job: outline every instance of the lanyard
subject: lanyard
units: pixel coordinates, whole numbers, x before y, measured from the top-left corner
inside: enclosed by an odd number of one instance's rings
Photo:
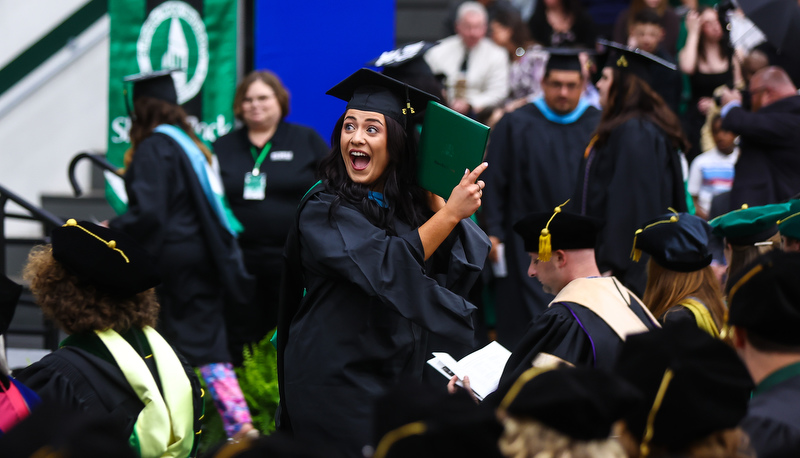
[[[250,148],[252,156],[255,162],[252,173],[253,176],[257,176],[260,172],[260,168],[263,162],[268,155],[272,146],[271,141],[265,145],[260,154],[259,153],[257,157],[257,151],[255,147],[251,146]]]

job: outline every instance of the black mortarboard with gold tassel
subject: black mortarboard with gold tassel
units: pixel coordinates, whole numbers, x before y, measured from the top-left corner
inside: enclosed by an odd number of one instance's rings
[[[558,250],[595,248],[597,235],[604,223],[597,218],[566,212],[561,209],[568,201],[555,208],[553,212],[537,212],[528,215],[514,225],[514,230],[523,237],[526,252],[537,253],[539,260],[547,262],[550,258],[552,251]]]
[[[708,247],[711,236],[711,228],[705,220],[694,215],[686,213],[678,213],[673,211],[648,222],[643,227],[635,232],[631,257],[635,261],[639,262],[642,251],[649,254],[658,264],[667,269],[679,272],[691,272],[699,270],[709,265],[713,259]]]
[[[160,282],[160,278],[156,271],[156,266],[150,255],[133,239],[126,234],[85,221],[78,222],[71,218],[64,226],[54,229],[51,236],[53,257],[80,280],[110,294],[118,296],[131,296],[157,286]]]

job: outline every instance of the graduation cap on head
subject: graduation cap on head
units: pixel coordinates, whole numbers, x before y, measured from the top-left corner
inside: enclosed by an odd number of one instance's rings
[[[366,68],[361,68],[326,92],[327,94],[348,102],[346,109],[354,109],[364,111],[381,113],[397,121],[404,127],[410,124],[406,122],[407,117],[412,116],[416,110],[423,110],[427,105],[428,101],[439,101],[437,97],[407,84]]]
[[[622,418],[625,413],[641,401],[641,395],[636,388],[618,376],[593,368],[565,368],[541,372],[539,368],[532,368],[522,374],[503,401],[506,406],[501,408],[515,417],[529,417],[573,439],[587,441],[608,439],[612,431],[613,424]]]
[[[674,71],[677,70],[676,65],[646,51],[603,39],[598,39],[598,43],[610,49],[609,57],[606,62],[606,66],[618,69],[623,72],[632,74],[640,78],[650,85],[652,79],[651,74],[651,69],[653,65],[660,65]]]
[[[642,456],[647,456],[652,447],[664,447],[669,452],[679,452],[694,441],[705,437],[714,432],[736,427],[746,414],[753,384],[747,369],[731,347],[701,330],[694,323],[680,322],[667,327],[627,337],[623,343],[614,372],[636,387],[644,396],[644,401],[635,406],[624,417],[628,429],[639,442]]]
[[[581,71],[581,64],[579,58],[579,53],[586,53],[590,55],[596,54],[593,50],[578,48],[572,48],[550,47],[552,48],[545,48],[549,55],[545,71],[546,74],[553,70]]]
[[[800,200],[794,200],[789,202],[790,209],[789,210],[789,214],[783,217],[778,222],[778,229],[781,235],[795,239],[800,241]]]
[[[800,270],[800,253],[789,253],[776,250],[761,256],[731,279],[727,297],[729,306],[727,325],[740,327],[768,340],[780,344],[791,346],[800,346],[800,333],[796,332],[800,324],[800,283],[797,279],[797,274]]]
[[[749,207],[745,204],[741,209],[732,211],[713,219],[709,223],[713,230],[713,234],[725,238],[731,245],[746,246],[764,242],[778,232],[777,222],[790,214],[790,203],[780,203],[753,207]]]
[[[643,227],[635,232],[633,246],[632,258],[638,262],[642,251],[649,254],[658,264],[667,269],[679,272],[691,272],[699,270],[709,265],[713,259],[708,247],[711,234],[711,227],[702,218],[686,213],[675,213],[665,214],[646,223]]]
[[[178,104],[177,94],[174,81],[171,74],[178,69],[166,69],[153,72],[149,72],[126,76],[123,81],[133,83],[133,100],[143,97],[150,97],[165,101],[174,104]]]
[[[429,49],[438,44],[438,42],[433,43],[424,41],[417,42],[406,44],[398,48],[388,51],[383,52],[380,56],[366,63],[367,66],[376,67],[383,67],[383,74],[402,81],[406,77],[424,75],[434,77],[430,68],[423,58],[424,55]]]
[[[550,260],[551,252],[555,250],[580,249],[595,248],[597,235],[604,224],[600,219],[571,213],[561,210],[568,201],[555,208],[553,212],[538,212],[529,214],[521,220],[514,224],[513,229],[522,236],[526,251],[533,253],[538,253],[539,260],[546,262]]]
[[[52,231],[52,253],[54,258],[70,272],[82,280],[109,294],[117,296],[131,296],[155,287],[160,283],[155,264],[149,254],[134,240],[123,233],[88,222],[69,219],[65,225]]]

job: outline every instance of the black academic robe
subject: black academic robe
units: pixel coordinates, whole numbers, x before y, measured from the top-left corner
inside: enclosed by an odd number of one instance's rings
[[[437,267],[426,264],[418,230],[395,220],[396,237],[372,225],[358,209],[344,202],[330,213],[334,195],[319,191],[320,184],[299,209],[297,238],[290,236],[287,246],[287,258],[299,254],[300,275],[291,266],[284,277],[285,287],[301,277],[305,294],[282,295],[278,333],[278,368],[281,390],[281,406],[277,416],[277,428],[291,431],[297,439],[329,444],[349,456],[361,456],[362,447],[371,440],[372,402],[403,377],[421,379],[424,364],[429,357],[426,340],[429,331],[468,346],[474,339],[472,317],[475,307],[452,290],[466,291],[477,278],[488,254],[489,243],[485,234],[469,219],[462,220],[454,231],[458,237],[449,248],[447,265]],[[303,296],[298,304],[285,298]]]
[[[679,154],[663,131],[653,123],[643,118],[634,118],[625,122],[613,130],[604,144],[593,147],[581,165],[576,191],[570,203],[570,210],[605,220],[605,224],[598,237],[596,248],[597,262],[601,272],[609,271],[634,293],[641,296],[646,286],[646,266],[649,256],[644,252],[639,262],[632,261],[631,256],[634,233],[645,222],[667,212],[670,207],[679,212],[685,212],[687,207],[684,184]]]
[[[117,362],[95,333],[71,335],[62,343],[62,347],[21,371],[17,378],[38,394],[43,403],[59,404],[68,408],[97,415],[116,425],[125,432],[126,437],[130,436],[139,415],[144,405],[127,381]],[[120,334],[142,358],[156,381],[158,388],[162,390],[160,377],[153,357],[144,358],[152,353],[146,338],[140,330],[129,330]],[[194,370],[180,354],[176,352],[192,388],[193,397],[194,421],[193,429],[199,438],[204,405],[201,387]],[[199,440],[196,440],[191,457],[195,455]]]
[[[127,212],[110,221],[110,227],[128,234],[138,241],[155,259],[162,283],[156,290],[161,305],[158,330],[194,366],[216,362],[230,361],[224,325],[224,309],[226,302],[231,304],[245,302],[252,296],[252,278],[246,273],[239,248],[234,237],[224,228],[209,204],[190,161],[180,146],[166,134],[154,133],[139,145],[125,176],[129,204]]]
[[[244,178],[246,173],[251,173],[255,163],[251,150],[254,146],[250,142],[247,128],[239,129],[219,138],[214,144],[214,150],[220,162],[220,172],[231,209],[244,228],[237,240],[241,248],[247,270],[256,280],[256,290],[251,301],[238,307],[229,307],[225,310],[229,344],[234,363],[241,363],[243,346],[259,341],[276,326],[283,249],[287,235],[294,222],[297,206],[304,194],[316,181],[316,171],[319,160],[329,151],[329,146],[312,128],[285,122],[280,122],[270,141],[271,145],[270,153],[261,165],[260,172],[266,176],[267,183],[264,200],[244,200]]]
[[[533,365],[537,356],[544,354],[551,355],[573,365],[578,366],[612,369],[615,363],[623,341],[618,332],[601,316],[592,309],[597,303],[588,307],[571,301],[561,301],[558,295],[544,313],[533,321],[519,345],[514,348],[501,377],[500,386],[507,386]],[[626,314],[628,318],[634,320],[639,332],[655,329],[658,325],[640,302],[627,289],[619,287],[617,294],[608,295],[608,290],[592,290],[592,281],[611,282],[608,278],[580,279],[580,288],[590,294],[596,293],[596,301],[603,301],[613,315]]]
[[[750,401],[747,415],[743,420],[740,425],[750,437],[750,443],[759,458],[794,458],[800,455],[800,408],[800,376],[794,376],[776,385],[764,393],[755,395]]]
[[[575,189],[577,174],[583,153],[600,118],[600,112],[591,106],[573,123],[561,124],[547,120],[537,107],[531,103],[505,115],[491,132],[486,159],[490,166],[481,177],[486,183],[482,200],[482,214],[488,235],[497,237],[504,243],[508,277],[496,279],[496,327],[498,342],[511,349],[519,342],[532,319],[543,313],[553,296],[544,292],[539,282],[527,274],[530,259],[522,239],[512,228],[515,223],[531,212],[548,211],[570,198]]]

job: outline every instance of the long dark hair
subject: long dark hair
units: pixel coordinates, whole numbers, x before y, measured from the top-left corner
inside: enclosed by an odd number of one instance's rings
[[[683,132],[679,118],[674,114],[661,97],[643,80],[637,76],[613,68],[613,79],[608,96],[608,106],[604,107],[600,122],[595,131],[597,138],[595,145],[604,145],[613,130],[630,119],[642,117],[652,122],[662,130],[669,138],[674,148],[688,151],[689,145]]]
[[[134,120],[131,126],[130,132],[131,148],[125,153],[124,162],[125,168],[129,166],[135,152],[141,142],[152,135],[154,129],[163,124],[169,124],[177,126],[189,136],[204,154],[211,164],[212,154],[208,147],[200,141],[187,121],[187,113],[179,106],[153,97],[139,97],[134,102]]]
[[[388,207],[381,207],[373,200],[368,198],[369,187],[363,184],[355,183],[349,178],[343,158],[340,144],[342,127],[346,113],[343,113],[336,123],[331,140],[332,148],[329,154],[320,162],[319,173],[326,188],[337,196],[331,207],[331,214],[344,201],[358,208],[372,224],[386,230],[393,235],[397,235],[393,223],[396,218],[413,227],[417,227],[424,223],[431,212],[427,207],[425,191],[417,184],[417,153],[416,142],[397,121],[387,116],[385,118],[387,130],[387,150],[389,160],[383,175],[378,179],[384,181],[383,194]]]
[[[730,38],[730,33],[726,25],[726,21],[717,13],[716,18],[720,25],[722,32],[719,44],[720,48],[720,57],[721,57],[729,61],[729,66],[733,65],[732,60],[734,53],[734,49],[731,45]],[[700,60],[706,61],[707,57],[705,47],[704,45],[706,38],[701,29],[700,38],[698,41],[698,64]],[[714,10],[713,8],[704,5],[699,7],[697,11],[700,16],[708,10]]]

